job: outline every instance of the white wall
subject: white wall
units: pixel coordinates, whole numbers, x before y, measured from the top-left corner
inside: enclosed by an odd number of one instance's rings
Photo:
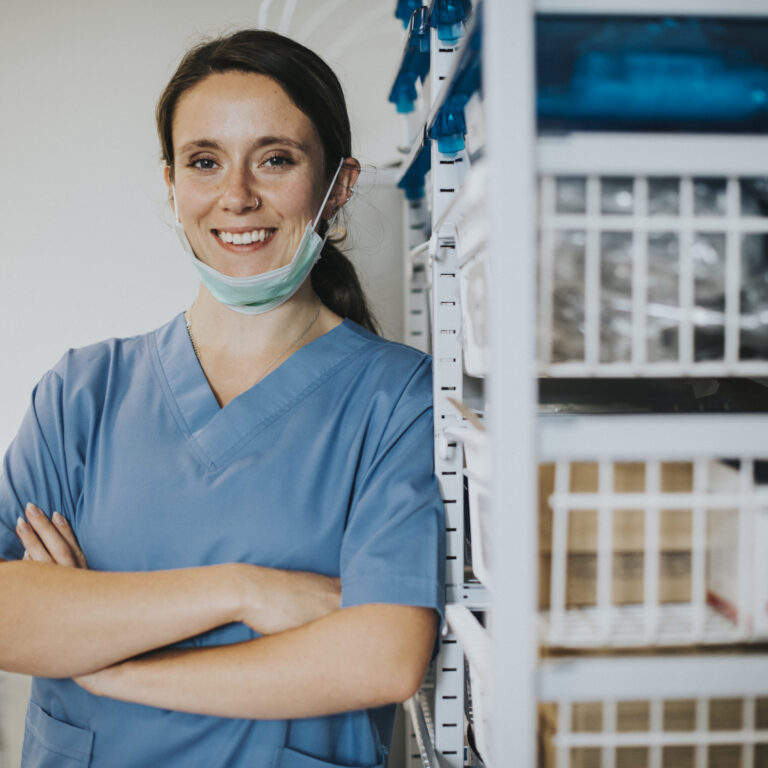
[[[350,217],[351,238],[358,246],[353,254],[388,336],[398,337],[402,330],[399,266],[400,199],[371,167],[381,168],[395,157],[394,141],[400,136],[400,122],[386,97],[402,48],[402,29],[393,16],[393,0],[187,0],[0,0],[0,144],[3,150],[0,203],[0,454],[15,433],[35,381],[68,349],[111,336],[130,335],[155,328],[192,303],[197,281],[167,223],[168,212],[153,118],[155,102],[184,50],[202,36],[264,23],[269,27],[281,28],[322,54],[337,71],[348,96],[357,154],[365,169]],[[329,18],[317,25],[321,13]]]

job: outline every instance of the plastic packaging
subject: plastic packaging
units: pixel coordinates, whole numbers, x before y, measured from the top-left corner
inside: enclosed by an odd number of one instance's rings
[[[543,131],[599,130],[604,131],[711,132],[766,133],[768,123],[768,18],[711,17],[707,16],[589,15],[539,14],[536,20],[536,62],[538,130]]]
[[[554,252],[553,299],[553,331],[552,358],[553,362],[563,362],[575,360],[583,360],[585,352],[584,335],[585,308],[584,303],[585,253],[586,238],[584,231],[564,231],[557,233]]]
[[[600,178],[600,214],[604,217],[599,237],[599,295],[600,363],[630,362],[632,350],[633,290],[633,248],[644,237],[647,257],[645,313],[646,357],[649,363],[678,361],[683,312],[680,300],[681,238],[674,221],[665,220],[662,229],[651,227],[647,230],[610,229],[611,215],[633,215],[637,205],[632,178]],[[725,275],[728,220],[726,216],[726,179],[694,179],[694,217],[723,217],[722,231],[693,231],[690,249],[693,273],[693,300],[689,318],[693,328],[694,361],[723,360],[725,353]],[[552,363],[585,360],[586,224],[584,229],[569,228],[554,232],[553,289]],[[746,233],[740,239],[739,359],[768,359],[768,233]],[[680,215],[680,179],[650,178],[647,206],[650,217]],[[560,177],[555,180],[555,214],[586,215],[586,179],[582,177]],[[739,179],[742,215],[768,218],[768,179],[764,178]]]

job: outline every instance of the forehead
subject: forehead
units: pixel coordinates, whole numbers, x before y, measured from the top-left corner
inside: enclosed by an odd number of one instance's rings
[[[210,75],[182,94],[174,112],[172,128],[174,146],[203,137],[221,140],[253,139],[261,135],[287,135],[313,148],[319,148],[320,140],[312,121],[299,109],[281,85],[271,77],[261,74],[232,71]]]

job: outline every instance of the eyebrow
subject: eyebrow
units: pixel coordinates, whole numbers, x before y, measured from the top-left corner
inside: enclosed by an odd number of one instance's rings
[[[286,145],[294,148],[308,155],[310,150],[306,144],[286,136],[263,136],[253,142],[251,149],[256,150],[273,145]],[[192,150],[205,148],[212,149],[220,149],[221,145],[215,140],[203,138],[189,142],[179,148],[178,154],[183,154]]]

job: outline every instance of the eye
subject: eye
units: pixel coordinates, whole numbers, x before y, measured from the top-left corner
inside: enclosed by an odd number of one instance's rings
[[[271,156],[264,161],[263,165],[268,168],[283,168],[294,164],[292,158],[286,155],[281,154],[277,154]]]
[[[213,170],[217,165],[215,161],[211,158],[207,158],[197,158],[192,160],[189,164],[192,167],[202,170]]]

